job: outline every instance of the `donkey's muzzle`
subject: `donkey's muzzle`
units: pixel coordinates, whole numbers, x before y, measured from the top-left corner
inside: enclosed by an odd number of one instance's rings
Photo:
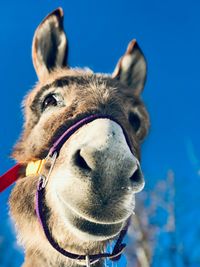
[[[70,138],[63,147],[61,151],[63,154],[67,153],[68,161],[65,165],[70,167],[70,171],[74,177],[75,176],[81,180],[87,180],[86,177],[93,188],[101,188],[106,194],[111,188],[113,189],[118,186],[131,187],[134,192],[138,192],[144,186],[144,181],[139,162],[132,152],[124,132],[119,124],[107,118],[99,118],[83,126],[76,132]]]
[[[105,225],[123,223],[130,215],[134,207],[134,199],[133,194],[143,189],[144,181],[139,162],[132,152],[122,127],[116,122],[107,118],[98,118],[84,125],[73,134],[63,145],[51,176],[50,183],[52,186],[52,191],[56,191],[59,200],[62,200],[63,207],[68,214],[67,219],[72,218],[68,215],[76,214],[76,217],[92,223],[99,223]]]

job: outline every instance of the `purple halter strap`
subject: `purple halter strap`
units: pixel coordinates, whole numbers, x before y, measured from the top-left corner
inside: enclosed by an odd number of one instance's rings
[[[36,201],[36,213],[39,221],[42,227],[46,237],[53,248],[63,255],[71,259],[78,260],[88,260],[89,264],[93,264],[98,261],[102,258],[108,258],[113,261],[119,260],[124,249],[126,244],[122,243],[125,236],[127,232],[130,222],[130,217],[125,227],[121,231],[115,245],[112,253],[101,253],[90,255],[80,255],[73,253],[67,251],[60,247],[58,243],[54,240],[51,234],[47,224],[44,212],[43,203],[45,196],[45,190],[46,182],[43,181],[47,178],[43,175],[41,175],[37,186]],[[52,157],[56,152],[56,156],[63,145],[69,138],[75,132],[84,125],[96,119],[105,118],[110,119],[118,123],[118,122],[109,116],[105,115],[101,115],[95,114],[96,115],[91,115],[82,119],[76,123],[64,132],[52,146],[49,152],[49,156]],[[125,131],[123,130],[126,139],[129,146],[130,147]]]

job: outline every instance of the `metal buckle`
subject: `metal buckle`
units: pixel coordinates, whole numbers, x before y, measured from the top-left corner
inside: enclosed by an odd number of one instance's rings
[[[90,267],[91,265],[89,255],[86,255],[86,267]]]
[[[51,156],[48,154],[45,160],[47,163],[50,159],[50,168],[48,173],[47,176],[46,176],[42,174],[39,177],[39,189],[43,189],[45,188],[47,184],[52,171],[56,161],[57,157],[57,152],[53,152],[55,153]],[[41,170],[41,174],[43,171],[44,170]]]

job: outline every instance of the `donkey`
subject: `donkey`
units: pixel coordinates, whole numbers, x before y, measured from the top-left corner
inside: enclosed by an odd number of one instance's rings
[[[86,265],[103,266],[105,257],[119,256],[123,249],[118,247],[112,255],[104,252],[108,243],[117,239],[120,234],[122,239],[125,232],[122,232],[134,210],[135,200],[135,194],[143,189],[144,181],[140,166],[140,144],[148,132],[149,124],[149,117],[140,96],[144,86],[146,77],[146,62],[142,52],[135,40],[130,42],[126,51],[119,61],[112,75],[94,73],[89,69],[69,68],[67,64],[67,40],[63,27],[63,9],[58,8],[46,17],[38,27],[33,38],[32,53],[33,62],[39,81],[32,91],[25,97],[24,104],[25,121],[22,135],[13,150],[13,158],[23,166],[20,171],[20,176],[10,196],[10,212],[16,226],[19,242],[23,245],[25,252],[25,260],[22,267],[34,267],[67,266],[76,267]],[[30,171],[30,164],[40,164],[40,171]]]

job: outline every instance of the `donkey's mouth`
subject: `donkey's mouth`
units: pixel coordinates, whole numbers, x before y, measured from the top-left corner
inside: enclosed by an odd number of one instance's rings
[[[80,232],[83,237],[88,237],[88,235],[90,239],[100,240],[104,240],[109,239],[116,236],[121,230],[124,224],[124,221],[126,221],[126,219],[122,221],[118,222],[109,223],[105,222],[99,222],[95,220],[80,214],[71,207],[57,194],[57,196],[61,203],[63,204],[64,216],[67,222],[73,229],[75,234],[77,234],[77,229],[79,233]]]
[[[67,217],[68,222],[72,225],[76,232],[77,232],[78,229],[82,234],[83,235],[88,237],[88,234],[90,239],[100,240],[104,240],[109,239],[116,236],[121,230],[123,225],[122,223],[113,224],[109,224],[95,223],[85,219],[86,218],[82,218],[75,215],[70,212],[68,212]]]

